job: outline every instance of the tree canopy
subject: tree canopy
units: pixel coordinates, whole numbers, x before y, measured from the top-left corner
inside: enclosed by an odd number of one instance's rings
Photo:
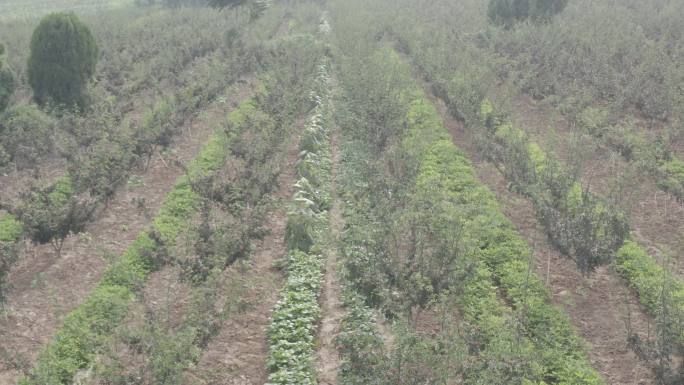
[[[54,13],[45,17],[34,31],[30,46],[31,50],[28,62],[28,80],[34,92],[34,100],[41,105],[50,102],[60,105],[72,106],[76,105],[82,107],[85,103],[84,87],[94,74],[98,56],[98,47],[87,26],[80,21],[74,13]]]
[[[492,23],[508,28],[512,27],[515,23],[524,21],[529,19],[535,22],[541,22],[549,20],[551,17],[563,11],[569,0],[490,0],[488,7],[488,17]]]

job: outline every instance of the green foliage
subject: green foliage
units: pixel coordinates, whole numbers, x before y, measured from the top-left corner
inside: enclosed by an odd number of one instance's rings
[[[153,270],[159,268],[168,258],[167,244],[173,244],[199,206],[199,195],[192,191],[187,176],[182,176],[167,196],[154,222],[152,229],[144,231],[114,265],[107,269],[99,286],[82,305],[70,314],[55,338],[40,356],[37,364],[28,377],[22,380],[22,384],[30,384],[53,385],[70,383],[77,370],[88,367],[94,358],[94,353],[101,348],[107,336],[125,315],[134,290],[146,279]],[[217,131],[195,160],[189,165],[188,174],[197,177],[213,172],[223,164],[228,148],[224,145],[225,135],[222,131]],[[70,195],[65,190],[52,196],[53,200]],[[106,294],[107,302],[102,298]]]
[[[508,28],[512,27],[515,23],[524,21],[528,19],[535,21],[546,21],[555,15],[563,11],[569,0],[490,0],[488,6],[487,14],[491,22]]]
[[[127,178],[138,159],[132,152],[130,144],[122,134],[112,137],[105,135],[88,147],[70,155],[70,160],[68,168],[70,177],[77,192],[88,192],[91,197],[107,202],[114,194],[116,190]]]
[[[209,0],[209,5],[213,7],[220,8],[225,8],[234,9],[248,4],[252,1],[250,0]]]
[[[21,222],[16,219],[13,215],[6,213],[0,215],[0,242],[13,242],[17,240],[22,233],[22,226]]]
[[[41,355],[37,365],[29,378],[25,378],[20,381],[20,385],[37,384],[70,384],[76,371],[85,367],[92,361],[115,324],[119,320],[127,313],[128,303],[133,298],[133,293],[129,288],[113,285],[102,285],[93,291],[85,302],[65,318],[63,327],[58,331],[53,340]]]
[[[4,308],[6,288],[6,279],[11,267],[16,261],[18,259],[17,246],[16,242],[10,241],[0,240],[0,311]]]
[[[51,243],[59,257],[64,239],[71,234],[78,234],[83,230],[92,217],[96,206],[94,202],[79,197],[74,195],[72,186],[67,178],[62,178],[55,184],[42,188],[33,188],[22,196],[22,203],[18,210],[20,219],[23,224],[25,232],[32,241],[38,243]]]
[[[684,286],[669,270],[658,264],[648,254],[643,248],[633,241],[626,241],[622,247],[618,250],[616,257],[616,268],[619,273],[626,278],[632,288],[636,291],[640,298],[640,301],[651,314],[656,315],[662,311],[660,298],[662,294],[663,288],[668,281],[673,283],[674,312],[684,316]],[[680,337],[684,343],[684,324],[680,325],[682,332]],[[684,318],[679,321],[684,323]]]
[[[362,385],[371,384],[382,375],[384,365],[383,342],[376,325],[376,318],[372,309],[365,305],[366,300],[354,290],[347,287],[343,295],[343,302],[347,313],[340,323],[340,331],[335,340],[341,359],[338,375],[338,381],[344,385]]]
[[[342,76],[349,91],[346,96],[353,107],[339,115],[354,114],[343,121],[351,152],[342,159],[358,169],[345,175],[347,207],[345,211],[348,229],[344,234],[345,275],[365,299],[366,305],[379,305],[387,315],[399,317],[395,309],[430,308],[440,297],[453,298],[458,308],[461,324],[466,325],[447,339],[448,332],[433,340],[406,333],[399,334],[407,339],[400,350],[391,353],[389,363],[395,362],[402,375],[387,371],[366,383],[448,383],[456,380],[465,383],[547,383],[601,384],[602,380],[589,363],[582,341],[574,331],[567,317],[554,307],[542,281],[528,270],[532,253],[502,213],[492,193],[481,185],[467,159],[455,147],[436,110],[411,79],[410,69],[396,56],[387,53],[382,69],[393,74],[397,81],[388,86],[376,81],[367,81],[361,73],[379,70],[348,66]],[[386,124],[391,116],[374,114],[369,96],[380,90],[386,95],[402,95],[388,99],[388,110],[405,111],[396,124],[405,130],[389,131],[384,142],[376,143],[364,137],[368,122],[377,127]],[[497,135],[501,142],[513,142],[526,153],[530,145],[510,127]],[[533,146],[536,155],[527,159],[530,176],[545,168],[546,155]],[[494,136],[501,123],[492,106],[482,106],[490,134]],[[361,376],[373,375],[375,363],[365,368],[358,362],[359,367],[348,370]],[[469,359],[475,364],[465,367],[441,366],[452,360],[459,363]],[[479,99],[474,110],[477,119],[481,105]],[[501,303],[500,294],[513,310]],[[459,351],[459,345],[471,347]]]
[[[249,13],[250,21],[253,22],[261,17],[267,11],[270,6],[270,0],[254,0],[250,5],[249,9]]]
[[[74,13],[55,13],[45,17],[35,30],[31,39],[31,55],[28,61],[28,80],[34,92],[34,100],[41,105],[51,102],[60,105],[84,107],[86,100],[84,88],[95,72],[98,55],[98,47],[87,26],[80,21]]]
[[[0,308],[2,308],[5,300],[5,289],[6,283],[5,281],[11,267],[18,257],[16,247],[16,242],[22,234],[22,225],[14,216],[8,213],[0,213]]]
[[[680,201],[684,201],[684,161],[675,158],[667,162],[660,167],[660,171],[663,175],[663,179],[659,180],[659,186],[672,194]]]
[[[318,184],[302,184],[303,177],[295,187],[295,208],[288,218],[287,239],[289,251],[287,259],[287,280],[272,313],[272,320],[267,332],[269,347],[267,366],[270,373],[268,379],[268,385],[313,385],[317,383],[313,359],[315,351],[315,336],[321,311],[318,301],[323,278],[322,235],[327,228],[328,215],[326,209],[321,207],[323,192],[331,187],[325,182]],[[319,139],[316,154],[322,157],[329,157],[329,142],[326,122],[318,122],[317,116],[325,116],[327,109],[327,94],[323,94],[312,115],[305,136],[312,135]],[[330,179],[321,175],[330,173],[329,167],[321,167],[318,180],[326,181]],[[324,81],[329,82],[326,66],[320,74]],[[303,151],[301,162],[311,162]],[[311,143],[310,139],[301,143]],[[329,165],[329,160],[323,163]]]
[[[10,98],[14,91],[15,85],[15,81],[13,72],[5,64],[3,59],[4,49],[4,45],[0,44],[0,114],[7,108]]]
[[[642,340],[638,334],[631,333],[631,325],[628,324],[628,340],[631,346],[640,358],[654,363],[656,375],[659,383],[668,384],[681,383],[684,375],[678,368],[674,359],[684,348],[684,285],[679,278],[673,274],[666,265],[659,265],[643,248],[633,241],[627,241],[618,251],[616,261],[616,269],[626,280],[639,297],[640,302],[655,320],[655,333]]]
[[[418,188],[423,185],[427,193],[439,201],[439,189],[446,189],[453,201],[465,206],[471,221],[465,224],[464,233],[473,236],[478,245],[476,254],[492,273],[491,280],[496,280],[516,309],[523,312],[523,324],[532,342],[541,352],[543,365],[548,371],[547,376],[556,378],[559,382],[596,384],[602,382],[587,361],[582,344],[565,316],[550,304],[550,296],[540,279],[528,272],[531,254],[524,242],[501,213],[493,195],[479,184],[470,165],[449,140],[436,141],[425,154],[417,181]],[[466,309],[493,309],[496,298],[496,293],[474,292],[472,297],[467,295],[463,298],[473,298]],[[482,283],[471,287],[482,290],[491,286],[485,283],[488,275],[481,272],[469,279],[485,279]],[[426,126],[412,129],[445,131],[441,125]],[[490,298],[494,301],[486,306],[481,306],[483,298]],[[491,330],[494,335],[502,330],[502,326],[494,326]],[[438,117],[433,107],[428,113]],[[422,179],[433,174],[429,182]]]
[[[0,144],[10,156],[10,160],[14,162],[17,168],[22,169],[32,167],[39,160],[52,153],[53,141],[52,136],[53,132],[54,122],[49,116],[42,112],[33,105],[18,105],[6,111],[0,123]]]
[[[268,384],[316,384],[316,378],[312,360],[315,349],[314,341],[317,328],[317,323],[320,317],[320,307],[317,301],[323,276],[322,271],[322,259],[320,255],[295,250],[289,254],[287,264],[288,278],[280,297],[272,312],[270,325],[267,332],[270,347],[269,358],[267,362],[267,368],[271,373],[268,380]]]
[[[584,189],[563,167],[559,162],[543,152],[537,144],[530,142],[523,130],[515,128],[502,117],[496,114],[491,103],[485,99],[481,105],[481,115],[479,121],[483,123],[490,134],[482,136],[485,145],[481,146],[488,158],[503,166],[504,175],[516,189],[532,199],[541,222],[544,226],[550,239],[561,252],[572,257],[583,271],[587,272],[612,260],[615,251],[621,246],[629,231],[628,223],[625,215],[613,205]]]

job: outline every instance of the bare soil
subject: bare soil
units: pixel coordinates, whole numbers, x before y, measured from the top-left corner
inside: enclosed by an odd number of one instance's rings
[[[186,372],[186,385],[263,385],[267,379],[266,362],[268,354],[266,331],[270,323],[271,311],[277,300],[279,291],[283,283],[283,274],[274,267],[274,263],[286,255],[285,234],[288,203],[291,198],[293,184],[295,179],[294,166],[298,158],[298,140],[293,139],[288,148],[286,164],[288,168],[279,175],[277,195],[281,203],[268,219],[265,228],[269,230],[269,235],[258,243],[249,267],[241,276],[242,296],[238,310],[226,320],[220,333],[210,342],[197,365]],[[304,121],[299,121],[296,126],[301,128]]]
[[[84,233],[70,237],[65,240],[61,258],[57,257],[50,245],[28,246],[10,274],[9,281],[12,286],[7,302],[8,311],[0,319],[0,338],[3,348],[13,356],[29,364],[33,363],[41,349],[50,339],[68,313],[80,304],[99,281],[104,270],[111,262],[130,246],[140,232],[148,226],[177,179],[184,171],[175,162],[186,163],[195,158],[206,141],[231,108],[251,94],[252,84],[239,87],[229,97],[233,102],[229,104],[215,103],[186,126],[170,147],[166,159],[159,154],[155,154],[146,172],[135,175],[140,182],[136,188],[123,186],[116,194],[107,208],[98,219],[88,225]],[[14,383],[20,374],[9,362],[0,358],[0,384]],[[144,199],[144,208],[140,207],[136,202]]]
[[[588,344],[589,357],[592,364],[604,377],[609,384],[655,384],[653,372],[640,361],[627,345],[626,319],[629,307],[633,332],[645,338],[648,328],[649,319],[640,308],[637,301],[624,284],[609,268],[601,268],[589,278],[583,277],[572,261],[558,253],[550,244],[536,218],[534,209],[527,199],[508,190],[506,181],[493,165],[482,161],[474,147],[472,139],[462,125],[449,115],[443,102],[428,93],[438,110],[456,145],[469,156],[480,180],[495,193],[505,214],[534,251],[534,267],[538,275],[544,279],[553,296],[552,303],[563,309],[569,316],[572,324]]]
[[[332,151],[333,196],[335,196],[330,213],[331,239],[326,261],[324,283],[320,300],[322,311],[322,318],[319,330],[317,360],[318,381],[320,385],[337,385],[337,374],[340,363],[339,356],[335,343],[335,339],[339,333],[340,321],[346,314],[341,301],[341,287],[337,275],[339,262],[338,247],[334,247],[344,226],[338,197],[334,195],[336,190],[337,167],[340,156],[338,144],[339,140],[337,130],[332,135],[331,145]]]

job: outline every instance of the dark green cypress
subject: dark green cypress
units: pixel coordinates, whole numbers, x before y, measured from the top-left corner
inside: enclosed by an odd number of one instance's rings
[[[85,87],[95,72],[98,55],[98,47],[87,26],[80,21],[74,13],[54,13],[45,17],[34,31],[31,41],[31,52],[28,62],[28,80],[34,92],[34,100],[41,105],[49,102],[70,107],[75,106],[83,107],[86,103]]]

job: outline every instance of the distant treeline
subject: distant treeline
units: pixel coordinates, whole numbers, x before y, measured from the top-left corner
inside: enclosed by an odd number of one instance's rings
[[[205,6],[209,5],[210,0],[135,0],[135,4],[141,6],[163,5],[172,7],[189,6]]]

